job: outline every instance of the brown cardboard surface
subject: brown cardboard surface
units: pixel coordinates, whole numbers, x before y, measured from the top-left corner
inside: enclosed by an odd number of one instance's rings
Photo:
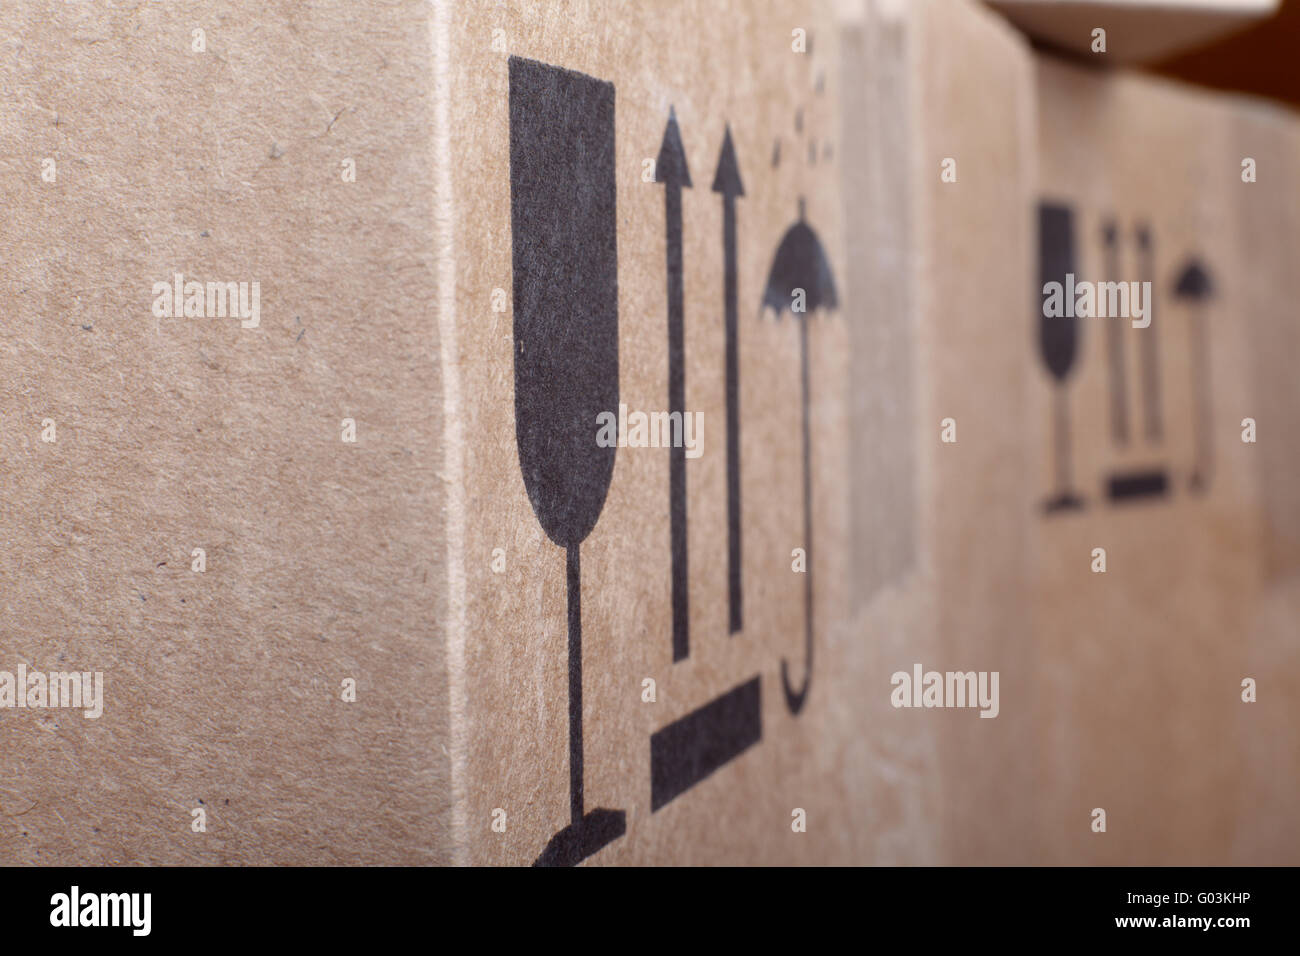
[[[1300,167],[1300,128],[1294,112],[1246,100],[1237,100],[1228,133],[1239,169],[1244,157],[1255,160],[1258,181],[1233,189],[1235,240],[1246,279],[1243,318],[1249,322],[1249,342],[1252,358],[1249,374],[1254,387],[1247,413],[1268,430],[1251,450],[1258,452],[1265,512],[1264,549],[1269,575],[1281,577],[1300,566],[1300,489],[1294,479],[1296,415],[1300,405],[1300,382],[1294,372],[1294,356],[1300,353],[1300,338],[1290,286],[1294,272],[1294,237],[1300,236],[1300,198],[1289,182],[1290,172]]]
[[[1029,571],[1026,543],[1033,518],[1025,503],[1033,495],[1023,425],[1029,389],[1022,328],[1015,322],[1024,302],[1014,288],[1031,263],[1025,185],[1034,181],[1031,60],[1023,40],[987,10],[950,3],[931,3],[920,18],[917,58],[920,146],[911,175],[921,196],[915,282],[922,320],[922,364],[926,398],[917,426],[924,450],[921,483],[931,580],[923,598],[933,610],[934,657],[903,659],[894,670],[907,670],[915,660],[938,672],[1000,671],[1001,715],[983,720],[970,710],[896,710],[903,722],[929,725],[938,734],[944,827],[944,862],[1013,863],[1033,859],[1035,762],[1029,748],[1036,654],[1023,607]],[[940,442],[941,422],[950,417],[956,422],[956,443]],[[956,159],[957,182],[941,181],[943,159]]]
[[[1082,319],[1077,365],[1066,380],[1076,489],[1085,501],[1080,510],[1039,513],[1034,523],[1035,640],[1044,649],[1040,679],[1052,707],[1044,709],[1042,802],[1046,853],[1063,862],[1197,864],[1229,862],[1242,818],[1233,808],[1261,779],[1242,765],[1235,727],[1246,719],[1258,735],[1291,736],[1278,703],[1244,716],[1240,681],[1254,674],[1247,656],[1265,585],[1264,488],[1270,461],[1290,453],[1240,441],[1243,418],[1283,400],[1257,372],[1259,342],[1275,324],[1277,288],[1248,252],[1267,230],[1269,242],[1288,247],[1291,215],[1285,201],[1264,217],[1265,185],[1241,182],[1241,159],[1257,151],[1273,160],[1288,149],[1290,134],[1279,122],[1251,121],[1248,103],[1194,93],[1166,82],[1068,67],[1045,58],[1038,60],[1039,196],[1074,208],[1079,277],[1107,278],[1102,228],[1113,219],[1120,232],[1118,278],[1146,278],[1136,231],[1145,226],[1153,238],[1154,314],[1148,330],[1121,325],[1131,430],[1127,445],[1111,430],[1108,319]],[[1192,257],[1205,265],[1214,291],[1204,305],[1208,375],[1197,374],[1195,308],[1173,287]],[[1163,468],[1169,482],[1167,495],[1116,501],[1107,494],[1107,480],[1120,470]],[[1146,431],[1139,358],[1151,332],[1158,337],[1157,381],[1164,430],[1155,438]],[[1052,481],[1050,380],[1040,366],[1033,384],[1033,404],[1044,409],[1034,438],[1042,451],[1041,488],[1045,498]],[[1205,387],[1209,486],[1197,492],[1198,398]],[[1106,834],[1090,832],[1088,816],[1098,806],[1109,814]],[[1107,573],[1091,573],[1092,548],[1107,549]],[[1272,510],[1286,513],[1285,495],[1274,495]],[[1275,852],[1293,859],[1296,846],[1278,847]]]
[[[914,571],[918,547],[918,445],[916,405],[919,395],[914,260],[916,198],[909,184],[917,137],[916,31],[905,11],[894,4],[863,5],[861,16],[841,26],[846,63],[843,69],[845,146],[858,159],[844,165],[845,191],[859,199],[853,215],[846,216],[846,255],[855,265],[845,278],[854,386],[848,392],[854,437],[851,460],[855,610],[861,610],[885,584],[901,581]]]
[[[808,19],[813,53],[789,56],[789,17],[730,8],[692,12],[699,29],[669,45],[659,43],[659,14],[633,13],[604,48],[574,41],[591,33],[583,6],[549,14],[472,17],[453,33],[453,82],[476,121],[453,123],[457,162],[451,169],[457,260],[456,368],[463,370],[465,450],[465,620],[455,746],[463,826],[459,860],[531,863],[569,818],[564,552],[542,534],[517,467],[510,324],[490,307],[491,290],[510,284],[510,186],[499,163],[508,150],[508,54],[484,40],[502,29],[509,51],[615,84],[620,398],[634,409],[665,409],[664,185],[641,179],[642,161],[658,153],[670,107],[678,121],[695,188],[684,192],[687,407],[705,412],[705,454],[689,465],[691,651],[673,663],[667,457],[661,449],[620,449],[600,519],[582,548],[584,807],[624,810],[627,830],[595,859],[601,862],[775,862],[1025,857],[1028,843],[981,836],[977,816],[1011,806],[1003,794],[1024,724],[888,706],[891,673],[913,667],[997,669],[1020,682],[1028,667],[1014,652],[1027,626],[1014,604],[1026,492],[1018,422],[1026,373],[1020,343],[1006,323],[1017,307],[1028,253],[1023,183],[1031,176],[1028,56],[1021,41],[992,15],[964,4],[925,4],[902,10],[882,6]],[[782,699],[780,661],[801,665],[802,581],[791,569],[791,549],[800,545],[796,327],[758,316],[761,283],[799,195],[826,245],[843,301],[837,311],[812,318],[815,624],[813,685],[806,709],[793,716]],[[702,191],[729,122],[745,182],[739,231],[746,625],[727,636],[724,494],[722,360],[719,196]],[[753,675],[762,685],[762,741],[662,807],[651,808],[651,735]],[[1012,106],[991,126],[971,109],[963,73],[948,67],[957,51],[980,58],[982,103]],[[797,109],[834,147],[814,164],[790,148]],[[849,560],[847,513],[877,535],[879,570]],[[971,302],[963,278],[987,270],[999,294]],[[939,161],[951,152],[971,186],[941,184]],[[870,92],[863,63],[875,64],[901,98]],[[985,221],[998,239],[971,245],[958,228]],[[940,417],[958,416],[960,443],[940,446]],[[794,808],[808,811],[808,833],[790,832]],[[951,280],[935,287],[916,282],[930,268]],[[843,255],[846,240],[860,258],[863,282]],[[658,701],[642,700],[643,679],[656,680]],[[493,549],[505,551],[505,570],[492,570]],[[505,832],[491,829],[495,810],[505,811]],[[961,374],[974,361],[986,379]],[[910,110],[927,103],[923,124]]]
[[[451,803],[446,680],[440,624],[445,618],[441,397],[432,242],[431,48],[421,7],[377,5],[358,18],[349,3],[269,3],[250,18],[235,3],[118,5],[29,2],[6,5],[0,129],[0,240],[6,253],[0,283],[9,310],[3,349],[4,509],[0,509],[1,669],[103,671],[105,704],[98,720],[67,710],[0,710],[0,861],[7,863],[436,863],[448,860]],[[152,285],[179,272],[197,281],[260,281],[260,326],[244,329],[237,318],[156,318]],[[343,418],[356,420],[357,443],[341,442]],[[193,832],[191,810],[205,808],[207,833]],[[343,679],[356,679],[356,703],[341,700]],[[193,548],[206,550],[206,571],[191,571]],[[343,159],[356,159],[356,182],[342,181]],[[44,418],[56,422],[55,443],[41,441]],[[42,180],[43,158],[55,159],[57,180]],[[205,30],[206,52],[191,50],[195,28]]]
[[[1300,167],[1300,127],[1293,112],[1238,100],[1228,133],[1235,152],[1253,158],[1262,173],[1255,183],[1232,189],[1236,215],[1234,239],[1247,281],[1244,306],[1251,356],[1247,371],[1252,385],[1246,414],[1268,429],[1250,449],[1256,452],[1264,514],[1262,554],[1267,584],[1243,630],[1243,676],[1253,677],[1262,689],[1257,704],[1238,708],[1232,732],[1241,756],[1241,782],[1232,812],[1231,862],[1259,865],[1293,865],[1300,856],[1300,833],[1293,808],[1297,783],[1300,779],[1300,743],[1293,729],[1300,698],[1296,662],[1295,622],[1300,614],[1300,493],[1294,477],[1300,387],[1293,366],[1300,349],[1292,287],[1296,242],[1300,234],[1300,198],[1289,181],[1291,172]]]
[[[1080,69],[1041,55],[985,5],[958,1],[407,4],[370,9],[272,2],[252,19],[230,2],[188,7],[21,4],[0,65],[0,287],[11,304],[0,427],[5,439],[0,669],[104,671],[105,713],[0,708],[0,863],[534,863],[572,821],[570,688],[581,687],[583,813],[581,858],[595,864],[1294,862],[1300,850],[1287,803],[1300,775],[1292,637],[1300,547],[1300,497],[1292,479],[1297,390],[1290,271],[1300,207],[1285,175],[1300,157],[1300,128],[1292,115],[1127,74]],[[1039,356],[1038,201],[1072,206],[1080,277],[1105,279],[1099,229],[1114,217],[1123,236],[1118,278],[1141,278],[1135,228],[1151,229],[1157,299],[1152,329],[1123,328],[1125,380],[1141,383],[1143,335],[1156,330],[1162,436],[1146,439],[1139,383],[1128,388],[1133,437],[1118,447],[1109,420],[1107,319],[1081,319],[1080,350],[1066,383],[1073,488],[1085,507],[1053,513],[1053,385]],[[575,421],[528,433],[535,411],[577,408],[613,376],[629,413],[669,411],[673,191],[680,185],[684,410],[703,414],[702,454],[684,461],[689,647],[675,646],[670,450],[627,446],[605,457],[563,444]],[[727,203],[734,208],[743,620],[730,615],[727,339]],[[891,707],[891,675],[923,670],[999,673],[999,711]],[[261,322],[155,315],[155,282],[260,281]],[[1199,445],[1193,314],[1169,289],[1192,255],[1207,265],[1208,446]],[[823,300],[799,318],[777,248],[808,243],[813,229],[835,291],[802,259],[799,280]],[[1112,505],[1105,484],[1116,469],[1164,467],[1171,493]],[[693,749],[718,765],[664,798],[663,766]],[[595,497],[600,514],[579,544],[580,588],[572,592],[563,538]],[[518,394],[521,371],[554,359],[581,374],[552,373]],[[580,460],[561,494],[545,481],[567,452]],[[1210,450],[1207,489],[1189,488],[1199,446]],[[808,547],[810,510],[812,603],[793,551]],[[744,193],[717,171],[730,141]],[[805,676],[809,619],[813,644],[807,698],[786,696]],[[1242,677],[1259,678],[1260,703],[1240,702]],[[712,755],[739,726],[758,738]],[[571,611],[581,612],[581,654],[571,655]],[[1238,440],[1245,416],[1258,420],[1258,444]],[[1241,183],[1242,157],[1258,160],[1259,182]],[[1107,833],[1090,832],[1092,808],[1107,809]],[[1091,573],[1094,547],[1107,548],[1107,573]],[[616,247],[616,296],[602,266]],[[806,420],[800,330],[807,329]],[[673,169],[677,137],[691,181]]]
[[[843,72],[829,8],[735,5],[623,8],[618,29],[608,31],[602,7],[575,4],[534,11],[488,9],[451,24],[453,246],[456,250],[456,344],[464,427],[464,575],[463,698],[454,746],[464,808],[458,860],[531,864],[569,819],[565,554],[545,536],[532,510],[518,463],[510,315],[491,311],[491,290],[512,285],[509,155],[509,56],[542,62],[614,84],[619,398],[630,410],[667,411],[665,184],[642,179],[643,161],[657,158],[672,109],[693,184],[683,191],[686,410],[704,413],[702,455],[687,462],[690,626],[689,657],[673,663],[668,450],[620,447],[600,520],[581,547],[585,780],[585,807],[625,811],[627,832],[598,858],[603,862],[786,862],[849,858],[852,832],[840,813],[852,801],[817,762],[832,754],[816,744],[831,739],[829,675],[855,656],[830,651],[843,624],[847,423],[844,402],[849,332],[839,309],[809,317],[816,631],[811,690],[803,712],[792,716],[783,698],[779,662],[788,658],[795,683],[804,670],[804,576],[792,571],[792,549],[803,547],[798,326],[789,313],[761,316],[761,297],[778,242],[799,216],[800,196],[841,288],[844,274],[839,107]],[[727,607],[722,201],[710,188],[729,124],[744,185],[737,207],[742,490],[744,542],[744,628],[729,635]],[[761,681],[762,741],[657,811],[651,809],[650,735],[756,675]],[[793,809],[807,810],[809,834],[791,832]],[[810,53],[791,50],[795,27],[812,37]],[[644,679],[656,680],[656,703],[642,702]],[[507,814],[504,834],[490,829],[497,808]],[[491,569],[495,548],[505,550],[505,571]],[[504,31],[507,51],[490,46],[496,29]]]

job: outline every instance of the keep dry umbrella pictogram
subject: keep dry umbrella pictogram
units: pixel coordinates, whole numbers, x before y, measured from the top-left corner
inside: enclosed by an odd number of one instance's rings
[[[1190,367],[1194,400],[1194,429],[1195,451],[1190,486],[1193,491],[1202,493],[1208,490],[1212,468],[1211,451],[1212,432],[1210,390],[1210,368],[1207,338],[1206,318],[1207,304],[1214,294],[1214,284],[1200,259],[1191,258],[1179,273],[1174,288],[1175,297],[1189,306],[1190,315],[1191,362]]]
[[[798,714],[804,705],[810,685],[813,655],[813,585],[810,396],[808,345],[808,324],[811,313],[821,309],[829,311],[838,308],[836,287],[825,251],[816,233],[806,222],[804,200],[800,198],[798,221],[786,231],[774,256],[763,295],[763,311],[771,309],[779,322],[783,312],[789,311],[799,327],[801,390],[805,575],[805,664],[803,681],[798,690],[793,689],[787,662],[782,659],[782,680],[787,706],[792,713]]]

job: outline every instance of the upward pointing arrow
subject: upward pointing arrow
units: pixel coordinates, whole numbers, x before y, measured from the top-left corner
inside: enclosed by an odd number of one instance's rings
[[[1110,404],[1112,435],[1117,444],[1127,444],[1129,436],[1128,417],[1128,402],[1126,384],[1126,364],[1124,356],[1124,335],[1121,322],[1115,321],[1107,324],[1107,346],[1109,361]],[[1104,224],[1102,232],[1106,253],[1106,278],[1113,282],[1119,282],[1119,234],[1117,224],[1112,220]]]
[[[655,167],[656,181],[665,185],[667,301],[668,323],[668,397],[670,417],[675,413],[684,430],[685,397],[683,251],[681,189],[692,185],[674,110],[670,109],[670,114]],[[685,659],[689,653],[686,468],[685,445],[679,440],[670,447],[670,532],[672,561],[673,657],[674,662]]]
[[[737,332],[738,326],[738,279],[735,199],[745,194],[728,124],[726,129],[712,188],[723,197],[724,292],[727,441],[728,549],[729,585],[729,631],[734,633],[742,629],[740,467],[739,381]]]
[[[712,191],[721,194],[729,200],[745,195],[728,123],[726,129],[713,184]]]
[[[1157,351],[1158,331],[1161,324],[1154,321],[1154,300],[1148,303],[1148,325],[1141,338],[1142,381],[1145,415],[1145,435],[1149,442],[1158,440],[1162,434],[1160,393],[1159,388],[1159,369]],[[1155,286],[1155,271],[1152,235],[1149,226],[1142,224],[1136,229],[1136,238],[1141,255],[1140,280],[1149,281]]]
[[[656,182],[663,183],[671,187],[675,185],[679,187],[691,188],[692,184],[674,108],[670,107],[670,114],[656,162]]]

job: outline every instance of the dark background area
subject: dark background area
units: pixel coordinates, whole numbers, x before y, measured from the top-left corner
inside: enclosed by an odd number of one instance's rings
[[[1152,64],[1148,69],[1153,72],[1205,86],[1230,91],[1257,94],[1300,107],[1300,0],[1284,0],[1279,13],[1240,32]]]

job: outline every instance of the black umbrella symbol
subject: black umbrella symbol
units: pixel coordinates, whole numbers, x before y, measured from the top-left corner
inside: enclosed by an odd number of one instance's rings
[[[805,220],[805,204],[800,198],[798,221],[786,231],[778,247],[770,269],[763,298],[763,308],[774,310],[777,321],[787,308],[797,321],[799,329],[801,381],[805,574],[805,627],[806,657],[803,683],[798,692],[792,689],[787,662],[782,659],[782,678],[787,708],[796,715],[803,708],[810,685],[813,651],[813,618],[811,460],[809,410],[808,315],[819,309],[834,310],[838,304],[835,285],[828,260],[819,238]]]
[[[1193,469],[1189,484],[1193,491],[1203,492],[1208,489],[1211,471],[1210,378],[1205,319],[1206,303],[1214,293],[1213,283],[1205,268],[1197,259],[1192,258],[1180,273],[1174,288],[1176,298],[1190,303],[1191,373],[1195,399],[1195,452]]]

